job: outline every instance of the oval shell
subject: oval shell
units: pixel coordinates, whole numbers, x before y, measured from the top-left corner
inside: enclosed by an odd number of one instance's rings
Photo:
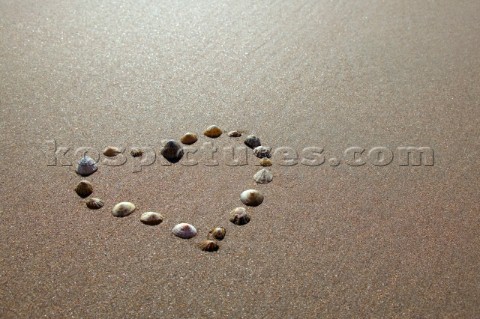
[[[83,180],[79,182],[75,188],[75,191],[80,197],[85,198],[92,194],[93,192],[93,186],[90,182],[86,180]]]
[[[237,225],[244,225],[249,223],[250,221],[250,217],[245,208],[242,207],[238,207],[236,208],[230,212],[230,216],[229,220],[233,223]]]
[[[204,131],[204,135],[211,138],[215,138],[219,137],[223,133],[221,129],[217,126],[215,125],[211,125]]]
[[[181,139],[180,138],[181,143],[188,145],[194,144],[198,139],[198,136],[196,134],[188,132],[187,134],[183,135]]]
[[[261,158],[259,162],[261,166],[265,167],[272,166],[272,161],[268,158]]]
[[[99,209],[103,207],[104,206],[104,202],[101,199],[97,198],[91,198],[86,201],[86,206],[91,209]]]
[[[228,136],[231,137],[241,137],[242,135],[242,133],[238,131],[230,131],[229,133],[228,131]]]
[[[263,202],[264,198],[263,194],[257,190],[252,189],[248,189],[241,193],[240,198],[243,204],[247,205],[248,206],[257,206],[261,204]]]
[[[208,240],[204,240],[198,244],[198,246],[201,250],[209,252],[213,252],[218,250],[219,248],[219,246],[215,241],[206,239]]]
[[[134,204],[130,202],[120,202],[114,206],[112,210],[112,214],[116,217],[124,217],[130,215],[136,208]]]
[[[140,220],[143,223],[147,225],[157,225],[163,222],[163,217],[160,213],[154,212],[146,212],[141,215]]]
[[[175,225],[172,230],[172,233],[176,236],[185,239],[189,239],[194,237],[197,235],[197,231],[195,227],[194,226],[187,223],[182,223]]]
[[[103,152],[104,155],[108,157],[113,157],[123,152],[119,149],[120,148],[110,146],[106,148],[105,148]]]
[[[247,146],[253,149],[261,145],[260,139],[254,135],[251,135],[247,136],[244,142]]]

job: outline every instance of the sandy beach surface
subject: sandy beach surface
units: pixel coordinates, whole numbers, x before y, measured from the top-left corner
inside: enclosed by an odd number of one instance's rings
[[[0,318],[480,318],[480,140],[480,1],[329,1],[319,0],[267,1],[120,1],[0,0]],[[243,137],[209,139],[201,134],[211,124],[260,137],[262,143],[278,150],[271,167],[273,182],[256,186],[252,177],[259,169],[249,149],[248,165],[228,166],[228,147],[243,145]],[[125,148],[125,165],[106,165],[102,154],[97,172],[86,178],[95,186],[93,195],[105,201],[103,209],[89,210],[73,189],[82,178],[74,172],[79,147],[89,147],[90,156],[110,145]],[[188,131],[199,134],[198,152],[190,155],[199,165],[165,165],[160,156],[161,140],[180,137]],[[249,188],[259,189],[266,197],[261,206],[249,208],[251,222],[240,227],[229,222],[228,213],[241,204],[240,193]],[[316,165],[283,165],[278,148],[294,150],[305,160],[313,146],[323,150]],[[214,225],[228,230],[218,252],[202,252],[197,245]],[[199,234],[187,241],[171,235],[171,228],[180,221],[194,224]],[[128,217],[116,218],[110,212],[119,201],[132,201],[138,209]],[[159,226],[143,226],[139,216],[146,211],[160,212],[165,218]],[[406,163],[402,147],[425,147],[423,161]],[[208,151],[199,149],[208,141],[217,148],[217,166],[209,166]],[[136,159],[128,153],[134,145],[149,151]],[[155,153],[156,162],[143,166]]]

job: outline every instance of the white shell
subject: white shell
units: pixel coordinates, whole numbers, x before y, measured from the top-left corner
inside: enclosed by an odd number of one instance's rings
[[[259,170],[253,177],[256,183],[261,184],[266,184],[272,181],[273,179],[273,175],[270,170],[264,168],[264,169]]]
[[[258,191],[253,189],[249,189],[241,193],[240,198],[243,204],[247,205],[248,206],[257,206],[261,204],[263,202],[264,198],[263,194]]]
[[[142,214],[140,218],[141,222],[148,225],[157,225],[163,222],[163,217],[160,213],[154,212],[146,212]]]
[[[120,202],[114,206],[112,210],[112,214],[116,217],[124,217],[130,215],[136,208],[134,204],[130,202]]]
[[[83,176],[87,176],[93,174],[98,169],[96,163],[92,158],[88,156],[84,156],[78,163],[76,171],[79,175]]]
[[[187,223],[182,223],[175,225],[172,230],[172,233],[176,236],[185,239],[189,239],[196,236],[197,235],[197,231],[195,227],[194,226]]]

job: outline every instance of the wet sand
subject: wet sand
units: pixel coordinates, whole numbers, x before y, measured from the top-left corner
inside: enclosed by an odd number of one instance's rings
[[[121,5],[106,1],[4,1],[0,1],[0,173],[0,318],[409,318],[476,318],[480,316],[479,120],[480,116],[480,1],[361,2],[357,1],[222,2],[194,1],[181,2],[126,1]],[[87,179],[94,185],[94,195],[106,201],[102,210],[88,210],[73,190],[81,178],[65,163],[77,160],[73,153],[76,147],[92,147],[99,151],[110,145],[121,147],[150,146],[159,154],[161,139],[180,138],[186,131],[199,134],[198,146],[209,140],[200,134],[213,123],[224,129],[257,134],[265,145],[301,150],[306,147],[322,147],[326,162],[319,166],[272,166],[273,182],[255,187],[252,176],[260,168],[252,164],[238,167],[224,165],[220,151],[225,146],[242,144],[241,139],[223,136],[213,141],[219,149],[219,166],[163,165],[158,161],[133,174],[135,159],[128,155],[125,166],[103,166]],[[249,224],[237,227],[228,221],[228,213],[240,204],[240,192],[250,188],[260,189],[266,197],[262,205],[250,209],[252,218]],[[397,147],[429,147],[434,150],[434,166],[401,166]],[[196,246],[213,226],[224,226],[228,232],[216,253],[201,252]],[[385,147],[395,154],[391,165],[374,166],[366,154],[374,147]],[[170,229],[180,221],[194,224],[200,235],[186,241],[172,236]],[[342,153],[351,146],[364,148],[365,166],[347,165]],[[113,218],[111,208],[120,201],[132,201],[138,208],[131,216]],[[159,226],[145,226],[138,218],[145,211],[158,211],[166,218]],[[57,148],[70,147],[64,159],[59,154],[56,167],[47,165],[53,158],[46,141],[55,139]],[[342,160],[338,166],[329,165],[332,157]]]

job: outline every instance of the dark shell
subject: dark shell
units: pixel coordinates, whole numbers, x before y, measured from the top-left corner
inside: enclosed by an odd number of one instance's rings
[[[175,163],[179,161],[183,157],[184,153],[184,151],[180,143],[177,142],[173,140],[168,140],[164,146],[163,147],[161,151],[162,156],[170,162]]]
[[[250,221],[250,217],[245,208],[241,207],[238,207],[231,211],[229,220],[233,223],[237,225],[244,225],[249,223]]]
[[[83,180],[79,182],[79,184],[75,187],[75,191],[80,197],[85,198],[87,197],[93,193],[93,186],[89,181]]]
[[[247,136],[244,142],[247,146],[253,149],[261,145],[260,139],[254,135],[251,135]]]

